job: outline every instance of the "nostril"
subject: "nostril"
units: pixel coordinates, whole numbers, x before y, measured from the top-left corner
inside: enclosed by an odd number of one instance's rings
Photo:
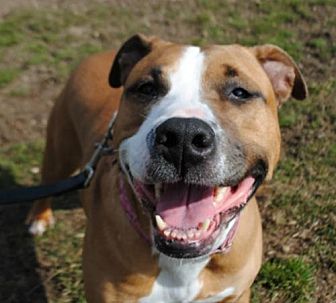
[[[197,134],[193,139],[191,143],[193,146],[199,149],[204,149],[210,146],[211,146],[212,142],[212,138],[211,137],[206,135],[207,134]]]

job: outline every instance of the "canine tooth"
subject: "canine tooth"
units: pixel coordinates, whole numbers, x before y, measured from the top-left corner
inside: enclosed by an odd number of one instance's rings
[[[215,202],[221,202],[221,201],[224,197],[224,196],[226,193],[229,187],[217,187],[216,193],[214,199]]]
[[[155,197],[156,199],[160,199],[161,195],[162,187],[162,183],[157,183],[157,185],[156,183],[154,187],[155,193]]]
[[[160,230],[164,230],[167,226],[167,225],[161,217],[162,216],[156,215],[155,214],[156,223],[159,229]]]

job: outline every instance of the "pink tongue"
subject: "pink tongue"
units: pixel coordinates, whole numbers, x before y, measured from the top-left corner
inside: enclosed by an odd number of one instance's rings
[[[163,218],[165,222],[172,226],[180,228],[186,228],[197,227],[198,223],[202,222],[206,219],[214,216],[216,212],[215,208],[212,202],[213,200],[213,188],[191,185],[187,185],[184,183],[181,182],[177,183],[164,185],[164,189],[159,202],[157,203],[156,208],[157,213]]]
[[[238,206],[243,202],[246,202],[251,191],[251,189],[255,180],[253,177],[247,177],[235,189],[231,188],[227,191],[222,200],[214,205],[213,188],[186,184],[181,182],[172,184],[165,184],[163,190],[160,200],[156,203],[156,213],[161,216],[166,223],[170,226],[185,229],[195,227],[200,223],[205,221],[208,218],[212,218],[218,213],[227,211],[231,208]]]

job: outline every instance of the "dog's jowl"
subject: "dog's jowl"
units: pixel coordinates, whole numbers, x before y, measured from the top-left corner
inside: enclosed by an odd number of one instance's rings
[[[263,181],[271,178],[280,154],[280,135],[277,110],[288,98],[304,99],[308,92],[301,74],[293,60],[280,48],[270,45],[247,47],[236,45],[213,45],[203,48],[172,43],[153,37],[137,35],[127,40],[117,53],[112,51],[91,56],[75,70],[64,90],[56,102],[50,117],[42,173],[44,183],[62,179],[84,165],[92,155],[94,144],[103,137],[113,113],[119,111],[113,130],[113,146],[118,152],[113,156],[104,157],[100,162],[92,185],[80,194],[87,219],[83,258],[85,292],[89,302],[144,302],[148,303],[193,302],[250,302],[250,287],[260,268],[262,252],[261,220],[254,194]],[[31,232],[41,234],[53,221],[49,200],[36,202],[30,214]]]

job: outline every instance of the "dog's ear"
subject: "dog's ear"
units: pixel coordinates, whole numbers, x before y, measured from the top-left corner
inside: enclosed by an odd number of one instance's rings
[[[151,45],[152,37],[148,38],[141,34],[136,34],[130,38],[122,45],[117,54],[114,60],[109,76],[109,83],[111,87],[118,88],[124,84],[130,72],[137,62],[145,56],[151,51]]]
[[[308,94],[307,86],[303,77],[298,67],[292,58],[282,49],[274,45],[269,44],[253,47],[252,50],[262,66],[270,80],[277,98],[279,107],[291,96],[296,99],[301,100],[305,99]]]

